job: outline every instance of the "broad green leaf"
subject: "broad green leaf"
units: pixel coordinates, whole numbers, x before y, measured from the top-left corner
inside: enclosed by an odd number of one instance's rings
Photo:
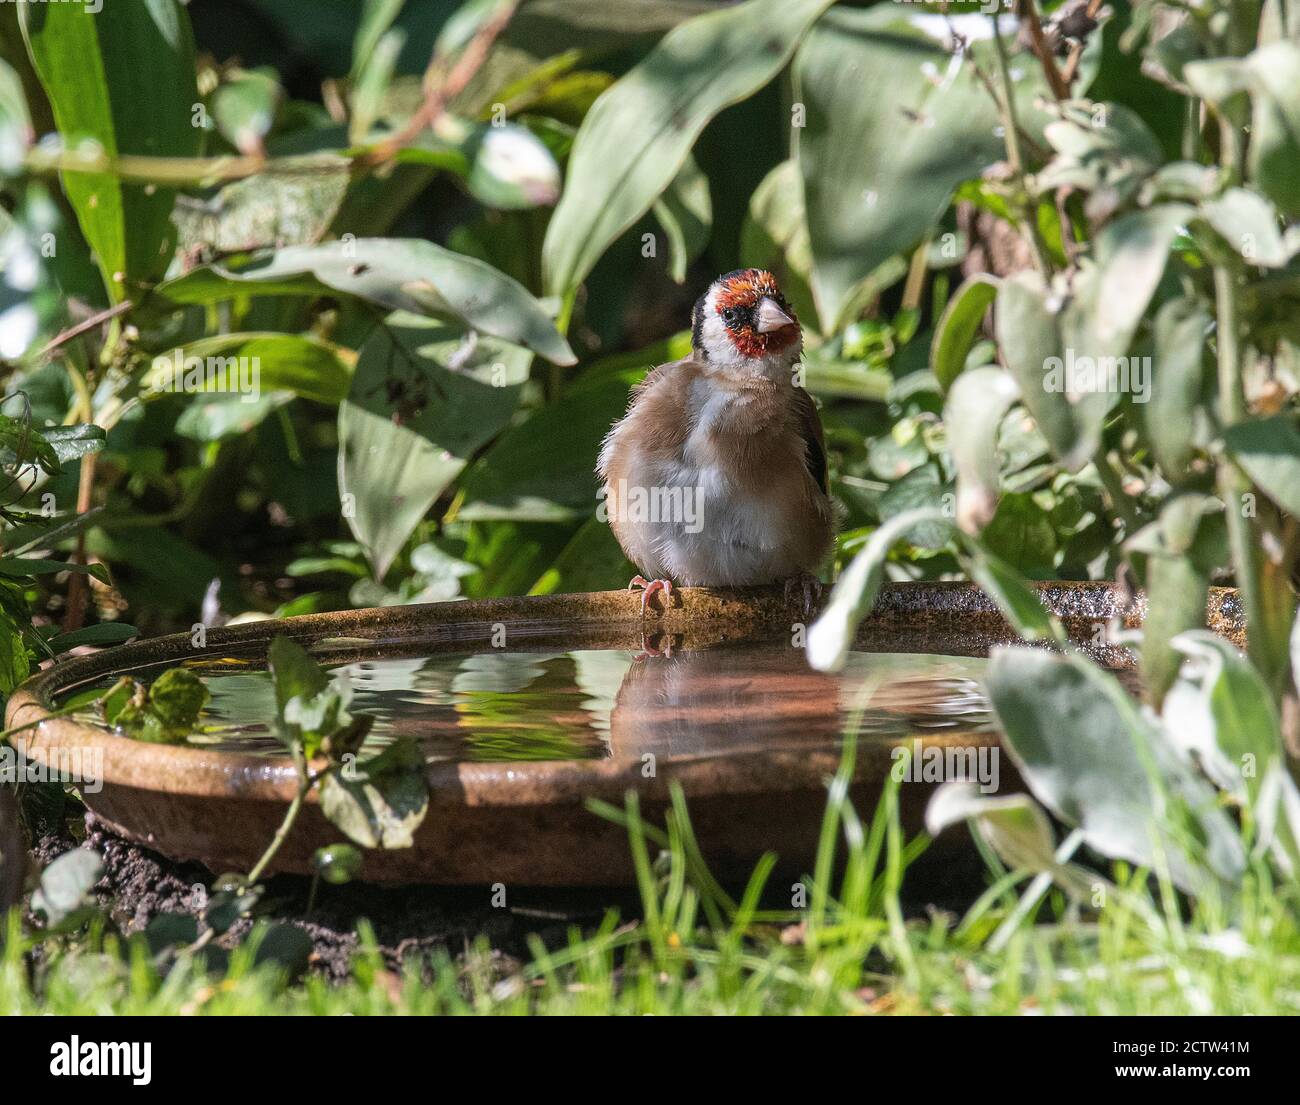
[[[1080,427],[1065,389],[1049,385],[1049,371],[1064,372],[1065,353],[1059,327],[1059,317],[1049,308],[1049,292],[1037,273],[1023,272],[1005,280],[999,293],[996,312],[996,330],[1003,359],[1019,387],[1022,401],[1054,453],[1072,470],[1082,467],[1094,453],[1099,441],[1100,424]]]
[[[901,11],[894,5],[881,5],[868,10],[835,9],[817,24],[799,51],[794,64],[795,100],[806,109],[806,125],[797,131],[797,154],[803,179],[814,263],[813,287],[824,333],[838,329],[854,310],[855,289],[891,256],[910,250],[922,240],[948,205],[955,185],[975,177],[1005,154],[994,104],[969,63],[943,45],[948,32],[945,21]],[[1018,102],[1027,101],[1043,80],[1037,65],[1017,65]],[[972,17],[986,33],[988,19]]]
[[[622,588],[634,573],[608,523],[593,516],[581,525],[557,558],[529,590],[529,594],[577,593]]]
[[[75,848],[58,857],[42,871],[39,886],[30,899],[32,911],[43,917],[48,928],[57,929],[66,924],[74,924],[90,904],[90,896],[103,871],[103,862],[98,854],[88,848]]]
[[[27,678],[31,671],[32,654],[24,638],[24,629],[31,622],[23,602],[21,607],[16,607],[14,601],[16,596],[8,590],[15,585],[0,582],[0,587],[4,587],[4,601],[0,601],[0,695],[8,695]]]
[[[1016,380],[1008,372],[994,365],[973,369],[957,377],[948,394],[944,409],[944,422],[957,480],[956,521],[964,532],[976,534],[991,520],[997,508],[1000,480],[998,433],[1003,417],[1020,396]]]
[[[1215,802],[1214,791],[1190,770],[1157,727],[1143,717],[1118,680],[1081,656],[1020,647],[994,649],[983,682],[999,721],[1006,746],[1035,797],[1060,819],[1081,829],[1088,845],[1104,856],[1153,867],[1166,866],[1173,881],[1185,889],[1196,890],[1210,872],[1230,887],[1240,877],[1245,859],[1238,832]],[[1193,839],[1199,837],[1194,854],[1187,849],[1189,834],[1177,830],[1184,820],[1190,821]]]
[[[106,433],[104,429],[93,424],[84,423],[70,426],[50,427],[43,428],[41,433],[46,442],[51,446],[61,465],[100,451],[106,445]]]
[[[884,563],[892,547],[917,524],[927,522],[948,523],[942,511],[931,509],[916,509],[895,516],[876,530],[836,582],[825,608],[807,634],[807,654],[810,665],[817,670],[832,671],[841,669],[851,647],[857,627],[873,606],[882,581]]]
[[[31,137],[31,123],[21,81],[13,68],[0,59],[0,177],[15,175],[21,170]]]
[[[1106,225],[1095,241],[1096,267],[1083,275],[1088,279],[1076,282],[1076,294],[1062,320],[1063,332],[1076,357],[1117,358],[1128,356],[1135,332],[1163,275],[1174,239],[1194,214],[1194,209],[1184,204],[1166,204],[1125,215]]]
[[[983,795],[975,783],[951,781],[942,784],[931,797],[926,809],[926,829],[933,836],[959,821],[970,821],[1003,861],[1013,870],[1048,874],[1075,899],[1088,899],[1097,880],[1096,875],[1074,864],[1063,864],[1057,860],[1055,838],[1050,821],[1039,804],[1026,794]]]
[[[317,242],[327,232],[347,195],[350,178],[348,162],[340,158],[334,171],[266,174],[230,183],[206,201],[187,196],[179,196],[173,216],[178,228],[178,251],[187,258],[201,260],[214,254],[239,253],[270,246],[283,247]]]
[[[19,10],[29,51],[51,104],[64,146],[70,150],[89,140],[109,156],[194,156],[200,151],[201,131],[193,125],[192,112],[197,99],[194,47],[187,14],[177,0],[133,0],[129,3],[109,3],[92,16],[79,4],[23,4]],[[152,282],[165,271],[174,250],[175,232],[170,220],[175,193],[167,187],[123,182],[110,173],[64,172],[63,182],[86,239],[98,261],[110,297],[115,301],[136,293],[137,284]]]
[[[456,120],[444,122],[437,134],[427,131],[399,150],[393,159],[400,164],[425,166],[454,174],[463,180],[470,193],[484,205],[504,210],[521,209],[553,204],[560,193],[560,170],[548,147],[525,126],[508,123],[504,125],[472,125]]]
[[[609,245],[640,218],[675,177],[699,134],[716,114],[767,84],[785,65],[805,31],[829,5],[831,0],[749,0],[742,4],[700,15],[672,29],[643,60],[599,97],[580,127],[569,162],[565,190],[549,225],[543,248],[544,283],[548,294],[564,295],[584,280]]]
[[[337,347],[312,337],[267,332],[226,334],[194,341],[155,358],[140,387],[146,395],[174,392],[195,393],[232,393],[249,404],[264,392],[283,391],[332,406],[342,402],[348,391],[352,372]]]
[[[250,433],[277,409],[292,401],[292,393],[285,391],[268,391],[260,395],[248,396],[214,393],[196,396],[176,420],[175,429],[179,436],[203,443],[213,442]]]
[[[0,575],[12,578],[20,578],[24,576],[38,576],[61,573],[66,571],[76,574],[89,575],[104,583],[111,583],[111,579],[105,566],[99,563],[85,565],[45,559],[6,556],[0,558]]]
[[[1251,420],[1226,427],[1223,432],[1224,442],[1230,454],[1260,488],[1289,514],[1300,516],[1300,433],[1293,416],[1279,415],[1271,418]]]
[[[514,280],[484,262],[419,239],[346,239],[316,246],[295,246],[206,266],[159,286],[158,291],[174,302],[184,304],[209,304],[242,295],[326,295],[339,291],[363,299],[390,311],[401,311],[448,320],[514,344],[525,346],[556,364],[569,365],[577,360],[541,304]]]
[[[119,644],[139,635],[139,631],[133,626],[118,622],[101,622],[101,623],[51,637],[48,643],[53,652],[60,653],[84,645],[103,646]]]
[[[961,558],[968,575],[989,595],[1013,629],[1025,640],[1065,642],[1065,633],[1056,620],[1047,610],[1037,594],[1015,570],[972,538],[966,537],[964,542],[970,552]]]
[[[679,172],[653,206],[653,210],[668,239],[669,251],[668,269],[673,280],[679,284],[684,283],[688,266],[707,246],[712,227],[712,210],[708,179],[689,154]]]
[[[1285,757],[1278,714],[1273,699],[1260,674],[1231,643],[1203,629],[1185,631],[1172,639],[1173,648],[1190,662],[1184,677],[1188,686],[1179,690],[1195,690],[1196,717],[1188,708],[1191,703],[1184,701],[1175,710],[1166,709],[1169,730],[1199,755],[1208,774],[1221,787],[1253,803],[1270,766]]]
[[[414,834],[428,811],[429,799],[422,754],[414,741],[404,740],[390,746],[377,756],[357,763],[351,768],[332,771],[326,775],[320,790],[321,809],[327,818],[355,843],[367,848],[395,849],[412,847]]]
[[[964,367],[977,338],[985,315],[997,296],[1000,283],[997,277],[986,274],[976,274],[966,281],[957,291],[947,305],[935,327],[930,356],[931,369],[945,392],[953,387]]]
[[[758,186],[750,200],[748,214],[741,230],[740,259],[741,264],[771,271],[776,277],[787,299],[795,309],[805,330],[818,328],[817,313],[810,285],[812,260],[803,195],[803,183],[796,160],[788,159],[772,169]]]
[[[267,656],[268,663],[275,689],[277,706],[282,715],[288,703],[295,698],[311,698],[325,689],[329,681],[325,673],[303,647],[287,637],[277,636],[270,643]]]
[[[193,672],[183,668],[173,668],[163,673],[149,688],[149,701],[154,710],[166,725],[172,728],[190,730],[197,724],[201,712],[210,696],[206,686]]]
[[[349,394],[339,411],[339,487],[349,528],[366,549],[377,579],[381,580],[414,528],[444,489],[457,477],[476,451],[504,428],[516,408],[531,358],[526,350],[484,337],[476,338],[418,317],[397,314],[374,332],[361,349]]]
[[[1190,464],[1203,432],[1200,424],[1204,418],[1201,403],[1205,379],[1205,359],[1212,320],[1202,305],[1194,299],[1180,297],[1163,304],[1154,319],[1154,354],[1150,398],[1146,403],[1135,402],[1134,408],[1162,473],[1171,483],[1178,484],[1195,477]]]
[[[600,441],[628,406],[628,380],[619,376],[570,387],[559,402],[543,407],[507,431],[467,473],[462,483],[463,503],[456,518],[468,520],[568,521],[589,516],[598,505],[598,483],[595,471]]]
[[[1246,62],[1253,88],[1253,105],[1249,160],[1250,177],[1290,218],[1300,217],[1300,175],[1295,170],[1300,161],[1300,45],[1294,39],[1295,31],[1292,27],[1292,39],[1263,46],[1250,55]]]
[[[1206,220],[1234,251],[1251,264],[1271,268],[1281,267],[1287,262],[1290,252],[1284,242],[1276,210],[1268,200],[1248,188],[1229,188],[1220,196],[1202,203],[1201,212]]]

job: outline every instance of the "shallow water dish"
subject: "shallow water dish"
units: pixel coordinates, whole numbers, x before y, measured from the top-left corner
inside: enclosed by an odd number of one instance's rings
[[[146,680],[173,665],[193,665],[215,692],[208,743],[168,746],[135,742],[75,716],[47,719],[20,739],[32,759],[48,763],[72,752],[102,757],[102,790],[84,793],[86,804],[106,826],[173,859],[200,860],[215,872],[249,870],[270,841],[296,788],[294,770],[268,737],[264,675],[256,676],[272,636],[291,636],[329,667],[346,666],[358,691],[353,710],[377,713],[376,741],[396,732],[417,733],[427,749],[431,806],[411,849],[365,852],[364,879],[445,884],[618,885],[632,878],[625,831],[585,808],[591,798],[621,806],[627,790],[635,790],[649,819],[660,820],[674,781],[683,787],[702,851],[718,876],[742,878],[765,851],[776,851],[789,871],[807,870],[815,847],[829,778],[840,762],[842,734],[850,723],[860,726],[852,795],[860,810],[870,811],[900,747],[994,749],[998,740],[978,690],[977,658],[1015,637],[989,600],[970,584],[888,585],[862,627],[843,675],[811,672],[792,640],[793,617],[777,591],[678,591],[671,609],[642,623],[638,595],[622,592],[503,599],[341,612],[211,630],[199,659],[187,634],[160,638],[58,663],[25,683],[10,699],[6,724],[23,725],[44,717],[61,696],[130,673]],[[1042,584],[1039,594],[1079,644],[1111,668],[1128,668],[1133,658],[1123,649],[1095,645],[1096,627],[1116,615],[1121,598],[1111,585]],[[274,862],[274,870],[308,873],[313,850],[342,836],[319,812],[314,797]],[[1217,589],[1210,598],[1210,626],[1235,640],[1241,633],[1235,594]],[[899,805],[908,831],[919,828],[930,784],[904,785]],[[1002,757],[1000,789],[1015,788],[1014,772]],[[1124,620],[1139,625],[1145,607],[1139,599]],[[238,671],[241,683],[223,683],[225,670]]]

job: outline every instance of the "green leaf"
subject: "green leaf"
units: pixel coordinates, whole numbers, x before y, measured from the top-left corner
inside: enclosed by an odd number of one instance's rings
[[[211,110],[217,129],[228,142],[243,154],[253,157],[264,152],[263,140],[270,131],[283,94],[272,68],[261,68],[254,70],[237,70],[225,76],[211,97]]]
[[[91,576],[104,583],[111,584],[111,578],[105,565],[98,563],[84,565],[48,559],[15,557],[2,557],[0,561],[0,575],[15,578],[56,574],[64,571]]]
[[[119,644],[139,635],[139,630],[128,624],[117,622],[101,622],[101,623],[51,637],[48,643],[53,653],[62,653],[79,646],[105,646]]]
[[[100,451],[106,445],[106,433],[104,429],[93,424],[79,424],[70,426],[48,427],[41,431],[45,441],[51,446],[60,464],[66,463]]]
[[[1079,469],[1091,458],[1099,441],[1100,423],[1082,428],[1076,420],[1074,409],[1064,389],[1048,390],[1049,365],[1064,363],[1058,317],[1048,307],[1048,289],[1036,273],[1022,272],[1006,279],[999,294],[996,315],[996,332],[1004,361],[1019,386],[1022,402],[1055,455],[1071,470]]]
[[[92,16],[78,4],[23,4],[19,9],[28,49],[50,102],[65,147],[73,151],[83,142],[94,141],[106,156],[194,156],[200,151],[201,131],[192,124],[192,109],[197,100],[194,47],[187,14],[175,0],[135,0],[108,4]],[[125,182],[110,173],[64,172],[63,183],[86,239],[98,261],[111,300],[117,301],[164,273],[174,250],[175,232],[170,220],[175,194],[170,188]]]
[[[61,471],[58,456],[42,432],[33,428],[29,419],[0,415],[0,466],[10,469],[33,463],[48,474],[56,474]]]
[[[1172,690],[1164,708],[1169,730],[1196,752],[1205,770],[1218,785],[1253,804],[1270,766],[1285,759],[1278,714],[1272,696],[1259,673],[1231,643],[1203,629],[1182,632],[1171,641],[1174,649],[1191,662],[1176,692]]]
[[[1195,213],[1189,205],[1170,203],[1125,215],[1110,223],[1098,234],[1095,244],[1096,266],[1076,281],[1076,294],[1061,323],[1068,344],[1077,354],[1095,358],[1128,356],[1131,342],[1164,273],[1173,241]]]
[[[1275,269],[1286,264],[1290,252],[1283,240],[1277,212],[1271,203],[1262,196],[1248,189],[1239,187],[1227,189],[1221,196],[1201,203],[1201,212],[1208,222],[1233,250],[1251,264]]]
[[[282,391],[335,407],[347,394],[352,373],[335,346],[311,337],[288,334],[255,332],[226,334],[194,341],[156,357],[140,385],[145,395],[182,391],[186,393],[222,392],[236,393],[239,399],[250,403],[263,392]]]
[[[159,292],[179,304],[209,304],[242,295],[327,295],[337,292],[353,295],[390,311],[401,311],[448,320],[510,343],[527,347],[556,364],[569,365],[577,360],[541,304],[519,283],[484,262],[419,239],[348,238],[316,246],[297,246],[211,264],[159,286]]]
[[[281,969],[289,978],[296,978],[307,969],[314,947],[311,936],[296,924],[282,922],[270,926],[258,941],[253,960],[254,967],[272,964]]]
[[[377,756],[331,772],[324,777],[320,792],[321,808],[326,817],[355,843],[367,848],[397,849],[412,847],[414,833],[427,815],[429,800],[423,756],[414,740],[400,740]]]
[[[543,249],[544,285],[549,294],[564,295],[584,280],[608,246],[642,216],[678,173],[697,137],[715,114],[762,88],[784,67],[806,29],[829,5],[831,0],[749,0],[743,4],[700,15],[672,29],[642,61],[598,98],[584,119],[575,140],[563,195],[548,227]]]
[[[271,642],[268,648],[268,664],[276,692],[277,707],[282,716],[288,703],[295,698],[310,699],[327,688],[329,680],[323,670],[300,645],[287,637],[277,636]]]
[[[4,589],[3,600],[0,604],[0,695],[8,695],[30,675],[32,655],[27,645],[24,633],[26,626],[30,623],[20,594],[15,594],[9,586]]]
[[[1196,477],[1191,462],[1203,431],[1202,394],[1204,388],[1207,339],[1213,325],[1209,314],[1199,302],[1189,297],[1179,297],[1162,305],[1154,319],[1154,354],[1150,398],[1146,403],[1135,403],[1134,408],[1162,473],[1171,483],[1178,484]]]
[[[21,81],[14,69],[4,61],[0,59],[0,177],[16,175],[21,171],[31,136],[31,123]]]
[[[806,329],[818,327],[817,314],[811,288],[812,257],[803,196],[803,185],[796,160],[787,159],[770,171],[751,196],[747,218],[741,228],[740,257],[741,264],[771,271]]]
[[[360,874],[363,866],[363,855],[355,846],[339,843],[317,849],[312,858],[313,869],[325,882],[334,885],[340,885],[350,882]]]
[[[166,727],[177,730],[192,731],[197,724],[201,713],[210,696],[207,688],[198,676],[185,668],[174,668],[165,672],[149,687],[149,704]]]
[[[574,386],[565,392],[561,402],[544,406],[503,434],[465,476],[462,482],[463,502],[455,517],[466,520],[569,521],[586,517],[598,506],[595,470],[600,441],[627,407],[629,381],[622,376]]]
[[[62,930],[77,924],[91,903],[90,896],[103,871],[103,862],[97,853],[87,848],[77,848],[60,855],[41,872],[39,888],[32,893],[31,904],[32,911],[44,917],[48,929]]]
[[[978,81],[970,63],[944,46],[947,31],[943,21],[899,11],[896,5],[881,5],[865,11],[836,7],[812,30],[794,61],[795,100],[806,108],[806,126],[797,131],[797,154],[803,179],[814,265],[813,287],[824,333],[838,329],[854,310],[857,287],[892,256],[914,248],[941,217],[957,184],[976,177],[1004,153],[994,102]],[[1037,65],[1017,65],[1016,71],[1026,93],[1043,82]]]
[[[206,686],[198,676],[185,668],[173,668],[165,672],[148,688],[128,677],[123,677],[98,699],[98,703],[105,723],[122,730],[133,739],[151,743],[178,743],[196,729],[203,709],[210,697]]]
[[[1228,452],[1262,490],[1289,514],[1300,515],[1300,433],[1292,416],[1280,415],[1270,418],[1245,421],[1225,428],[1222,435]]]
[[[416,525],[478,449],[505,427],[517,405],[530,360],[528,351],[486,338],[475,339],[414,316],[393,315],[363,345],[349,394],[339,411],[339,485],[350,530],[365,547],[378,579],[382,578]]]
[[[882,581],[884,563],[892,547],[917,524],[928,522],[951,524],[941,511],[923,508],[905,512],[892,518],[877,529],[843,572],[833,589],[825,608],[807,634],[807,654],[810,665],[817,670],[834,671],[842,667],[852,644],[857,627],[873,606]]]
[[[985,274],[975,274],[961,286],[946,306],[935,328],[931,349],[930,360],[932,371],[943,389],[947,391],[954,386],[978,337],[984,316],[997,297],[1000,282],[997,277]]]
[[[1300,161],[1300,45],[1291,39],[1260,47],[1246,61],[1253,88],[1253,103],[1249,161],[1249,177],[1292,219],[1300,217],[1300,175],[1295,170]]]
[[[685,283],[688,265],[701,254],[707,245],[712,228],[712,210],[708,179],[689,154],[679,172],[653,206],[655,216],[664,230],[669,244],[669,273],[677,284]]]
[[[983,682],[1002,729],[1004,742],[1035,797],[1060,819],[1081,829],[1088,846],[1105,856],[1156,868],[1166,865],[1173,881],[1184,889],[1197,890],[1211,873],[1227,888],[1239,879],[1246,860],[1237,831],[1216,803],[1213,790],[1184,764],[1161,731],[1144,718],[1117,679],[1076,654],[1058,656],[1039,649],[1014,647],[994,649]],[[1190,820],[1191,834],[1178,829]]]
[[[956,521],[965,533],[977,534],[993,517],[997,508],[1000,480],[998,433],[1003,417],[1019,398],[1019,389],[1014,378],[996,365],[972,369],[957,377],[948,394],[944,409],[944,423],[957,481]]]
[[[962,558],[962,562],[972,580],[981,586],[994,602],[1015,631],[1025,640],[1065,642],[1065,633],[1056,620],[1047,610],[1037,594],[1013,568],[974,540],[967,538],[965,542],[970,553]]]

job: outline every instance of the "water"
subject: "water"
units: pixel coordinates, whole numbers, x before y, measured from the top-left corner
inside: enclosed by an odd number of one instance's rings
[[[978,684],[985,660],[920,654],[851,653],[842,673],[812,672],[799,649],[750,643],[654,656],[619,650],[465,653],[367,659],[328,668],[353,686],[352,711],[377,718],[366,744],[375,748],[402,734],[419,738],[430,759],[474,762],[638,758],[650,753],[676,758],[724,755],[741,750],[834,747],[855,723],[862,738],[888,740],[917,735],[990,730],[990,714]],[[191,743],[227,750],[284,755],[273,729],[274,695],[269,674],[247,661],[232,658],[193,665],[212,693],[201,732],[190,737]]]

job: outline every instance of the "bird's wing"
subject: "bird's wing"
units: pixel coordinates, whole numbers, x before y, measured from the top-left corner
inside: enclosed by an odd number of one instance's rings
[[[822,425],[814,401],[805,388],[796,388],[794,406],[796,417],[796,427],[806,446],[806,460],[809,471],[815,482],[825,493],[829,494],[828,469]]]

